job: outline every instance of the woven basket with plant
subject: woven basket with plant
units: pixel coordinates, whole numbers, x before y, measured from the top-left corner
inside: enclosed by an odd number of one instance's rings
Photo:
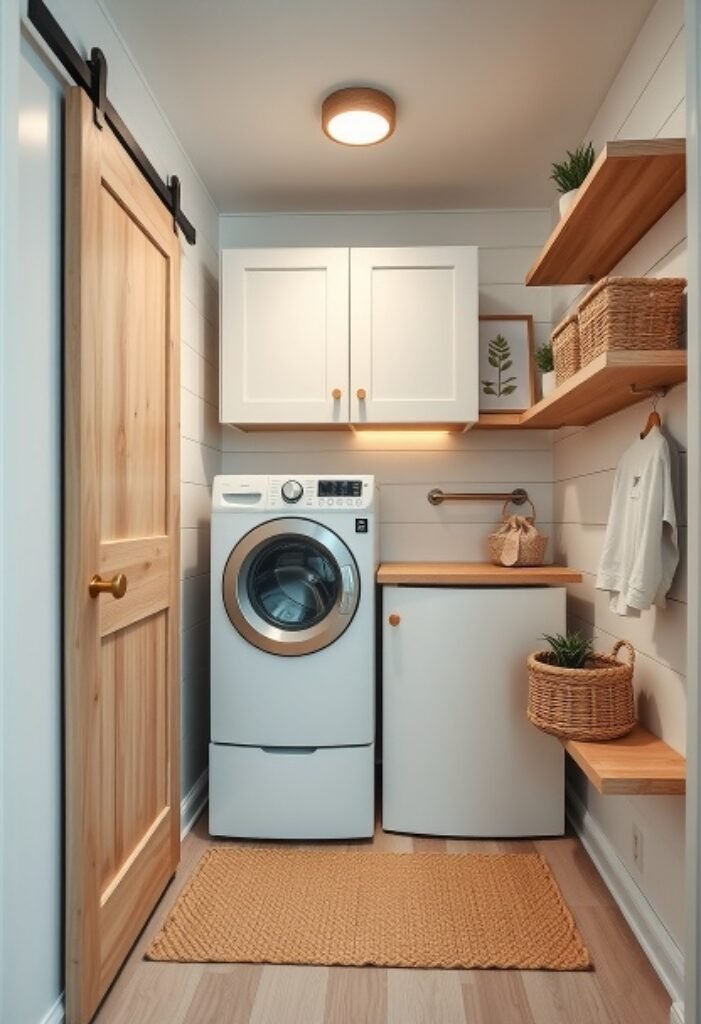
[[[527,715],[531,723],[546,732],[560,737],[581,740],[608,740],[628,734],[635,724],[634,697],[632,683],[635,655],[632,645],[623,639],[616,642],[610,655],[595,652],[591,641],[574,632],[566,635],[544,636],[552,649],[531,654],[528,659],[529,683]],[[628,663],[617,660],[617,653],[624,647],[629,657]]]

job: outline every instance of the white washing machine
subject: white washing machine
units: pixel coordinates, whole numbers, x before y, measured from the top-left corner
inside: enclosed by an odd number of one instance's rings
[[[372,476],[234,476],[216,476],[213,487],[211,569],[211,683],[210,832],[215,835],[261,838],[338,838],[371,836],[374,828],[375,639],[375,577],[378,560],[378,541],[375,526],[376,490]]]

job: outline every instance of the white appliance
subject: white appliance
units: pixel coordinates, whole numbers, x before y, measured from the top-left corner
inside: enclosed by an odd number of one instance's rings
[[[545,647],[542,634],[566,631],[565,588],[533,587],[505,587],[425,588],[388,586],[383,588],[383,828],[392,831],[453,836],[492,837],[558,835],[564,832],[564,751],[558,740],[537,730],[527,720],[527,654]],[[397,625],[389,625],[389,615],[400,617]]]
[[[211,550],[211,682],[210,833],[220,835],[259,838],[337,838],[371,836],[374,829],[375,631],[375,577],[379,553],[375,525],[376,491],[373,476],[221,476],[214,478]]]

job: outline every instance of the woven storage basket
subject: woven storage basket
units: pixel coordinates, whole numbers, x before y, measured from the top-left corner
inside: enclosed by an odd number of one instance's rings
[[[632,683],[635,653],[630,643],[622,640],[615,643],[611,655],[597,654],[587,660],[586,667],[581,669],[562,668],[554,664],[555,655],[552,651],[536,652],[528,657],[529,683],[527,715],[532,724],[544,731],[557,736],[581,740],[608,740],[628,734],[635,724],[634,701]],[[629,663],[620,662],[616,656],[622,646],[629,653]]]
[[[578,315],[582,366],[586,365],[597,356],[608,350],[649,350],[672,349],[678,347],[683,293],[687,282],[682,278],[627,278],[607,277],[598,282],[579,304]]]
[[[521,539],[517,561],[507,563],[511,566],[539,566],[543,564],[548,540],[547,536],[538,532],[528,537],[524,535]],[[488,536],[489,551],[492,564],[503,565],[502,556],[506,539],[506,534],[494,532]],[[531,509],[531,515],[524,518],[535,527],[535,509],[533,503],[527,499]],[[507,499],[502,510],[502,521],[507,522],[506,511],[511,499]]]
[[[580,339],[577,313],[573,314],[560,323],[552,332],[551,341],[556,381],[558,386],[579,370],[580,366]]]

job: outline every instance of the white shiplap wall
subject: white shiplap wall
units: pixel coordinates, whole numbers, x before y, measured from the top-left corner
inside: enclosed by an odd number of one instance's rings
[[[184,797],[206,769],[207,761],[209,668],[208,663],[208,632],[209,604],[208,575],[209,514],[207,487],[220,465],[220,433],[216,412],[218,349],[218,213],[200,177],[182,147],[150,87],[100,0],[52,0],[50,8],[81,53],[100,45],[109,62],[109,97],[163,178],[176,173],[181,179],[183,209],[198,231],[195,247],[182,240],[181,285],[181,581],[181,703],[182,713],[181,786]]]
[[[181,283],[181,735],[181,791],[185,797],[207,768],[209,686],[208,633],[209,611],[209,507],[208,486],[220,465],[220,432],[216,410],[218,362],[218,213],[208,193],[162,111],[145,78],[99,0],[54,0],[51,8],[73,41],[89,52],[90,46],[99,45],[107,57],[110,69],[109,91],[112,102],[143,146],[162,177],[177,173],[181,180],[183,208],[198,232],[194,247],[182,240]]]
[[[242,433],[225,428],[223,471],[235,473],[374,473],[381,487],[381,559],[480,560],[486,556],[486,535],[498,520],[501,509],[493,503],[429,505],[425,494],[434,486],[455,490],[508,490],[523,485],[534,498],[541,526],[547,531],[552,518],[552,458],[549,432],[471,432],[466,435],[376,432],[359,434],[331,431]],[[550,329],[550,289],[525,289],[524,278],[550,228],[548,211],[465,211],[412,213],[233,215],[220,218],[221,247],[328,246],[408,246],[452,244],[479,245],[481,313],[531,313],[536,323],[536,342],[546,339]]]
[[[50,8],[80,52],[89,52],[92,46],[101,46],[109,62],[109,97],[164,180],[177,173],[181,181],[183,209],[198,231],[195,247],[182,240],[181,281],[181,567],[182,741],[181,791],[186,794],[206,768],[208,725],[208,628],[209,606],[208,577],[209,511],[207,488],[220,465],[220,432],[216,408],[218,363],[218,213],[209,195],[127,47],[99,0],[53,0]]]
[[[666,609],[653,609],[635,618],[622,618],[609,612],[607,595],[595,590],[595,579],[607,520],[614,472],[619,458],[640,433],[649,407],[646,402],[585,428],[564,429],[555,436],[554,453],[556,544],[558,556],[585,572],[584,584],[570,588],[569,612],[572,626],[594,634],[598,648],[607,650],[619,636],[629,639],[637,649],[635,681],[640,719],[675,748],[684,752],[686,724],[686,513],[685,508],[686,386],[677,387],[659,404],[666,432],[678,455],[680,484],[678,506],[682,559]],[[574,768],[570,782],[595,826],[602,830],[612,857],[620,860],[615,870],[626,872],[679,948],[683,946],[684,910],[684,798],[602,798]],[[658,0],[587,134],[598,150],[607,139],[684,136],[684,14],[682,0]],[[616,274],[635,276],[686,276],[686,235],[685,200],[680,200],[614,270]],[[581,294],[579,289],[553,288],[553,320],[558,320],[573,307]],[[634,823],[644,832],[642,871],[633,863],[632,832]]]
[[[2,224],[3,273],[6,253],[19,262],[17,292],[3,325],[12,362],[8,363],[0,414],[7,455],[3,477],[3,588],[13,604],[4,603],[3,631],[7,638],[0,651],[2,685],[2,876],[0,1020],[25,1024],[62,1020],[63,973],[62,694],[60,574],[61,558],[61,329],[60,286],[63,259],[60,227],[62,100],[63,78],[27,39],[19,40],[24,0],[3,0],[0,81],[7,130],[2,139],[3,163],[18,160],[24,180],[17,211]],[[196,247],[183,243],[182,286],[183,584],[183,687],[182,786],[185,793],[206,768],[208,685],[208,500],[205,482],[219,467],[220,432],[215,408],[217,345],[218,216],[208,194],[98,0],[49,0],[49,6],[81,53],[100,45],[109,60],[109,95],[162,176],[177,173],[182,181],[183,207],[199,232]],[[18,106],[34,125],[46,121],[46,138],[17,144]],[[35,579],[48,577],[50,589],[38,610]],[[26,480],[42,481],[40,501]]]
[[[221,430],[218,417],[218,256],[210,219],[198,235],[197,247],[183,247],[181,315],[181,624],[181,786],[183,798],[189,793],[205,771],[208,763],[209,713],[209,539],[211,482],[221,466]]]

